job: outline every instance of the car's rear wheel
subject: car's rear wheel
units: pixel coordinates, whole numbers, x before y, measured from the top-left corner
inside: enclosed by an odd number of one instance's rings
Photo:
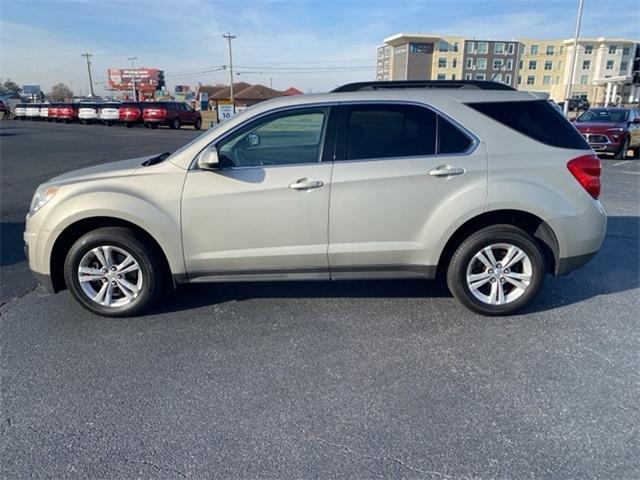
[[[194,127],[196,130],[200,130],[202,126],[202,121],[199,117],[195,122]]]
[[[158,128],[158,124],[156,123],[148,123],[147,126],[152,129],[156,129]]]
[[[171,124],[171,128],[174,129],[180,129],[181,125],[180,119],[176,117],[177,118],[174,118]]]
[[[627,155],[629,148],[629,137],[625,137],[620,149],[616,154],[615,157],[617,159],[623,159],[627,157]]]
[[[74,298],[86,309],[97,314],[111,317],[132,316],[140,313],[151,305],[156,300],[164,285],[164,273],[160,254],[133,230],[121,227],[105,227],[86,233],[73,244],[65,260],[64,269],[65,281]]]
[[[494,225],[478,231],[462,242],[453,255],[447,271],[447,283],[452,294],[464,305],[472,311],[485,315],[506,315],[512,313],[526,305],[540,289],[544,280],[545,266],[543,254],[535,239],[521,229],[510,225]]]
[[[125,122],[125,126],[128,128],[132,128],[133,127],[133,123],[131,122]]]

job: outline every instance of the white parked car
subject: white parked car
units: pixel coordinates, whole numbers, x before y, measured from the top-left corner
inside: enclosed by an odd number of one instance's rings
[[[78,118],[82,123],[89,124],[99,119],[99,104],[95,103],[80,103],[78,106]]]
[[[48,120],[49,112],[49,105],[48,103],[46,104],[41,104],[40,106],[39,113],[39,117],[44,120]]]
[[[40,104],[36,104],[32,103],[33,104],[27,104],[26,107],[25,113],[25,117],[32,120],[35,119],[39,119],[40,117]]]
[[[110,126],[119,121],[119,108],[122,103],[116,102],[111,103],[104,103],[99,105],[99,118],[105,125]]]
[[[16,119],[24,120],[26,117],[26,108],[28,104],[22,103],[18,103],[15,108],[13,114]]]

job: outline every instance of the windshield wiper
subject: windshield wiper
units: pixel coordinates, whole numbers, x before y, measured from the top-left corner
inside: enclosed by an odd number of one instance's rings
[[[149,166],[154,165],[160,163],[170,156],[172,152],[164,152],[160,154],[150,158],[141,163],[142,166]]]

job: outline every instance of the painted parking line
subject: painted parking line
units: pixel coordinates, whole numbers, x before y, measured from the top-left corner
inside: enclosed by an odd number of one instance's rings
[[[618,162],[613,164],[613,166],[618,166],[623,165],[631,162],[629,160],[625,160],[625,161]]]

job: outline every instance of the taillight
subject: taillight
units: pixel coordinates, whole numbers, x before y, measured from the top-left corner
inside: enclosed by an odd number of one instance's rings
[[[574,158],[567,163],[567,168],[580,184],[593,198],[597,199],[600,195],[601,187],[600,177],[601,171],[601,166],[599,158],[593,154],[589,154]]]

